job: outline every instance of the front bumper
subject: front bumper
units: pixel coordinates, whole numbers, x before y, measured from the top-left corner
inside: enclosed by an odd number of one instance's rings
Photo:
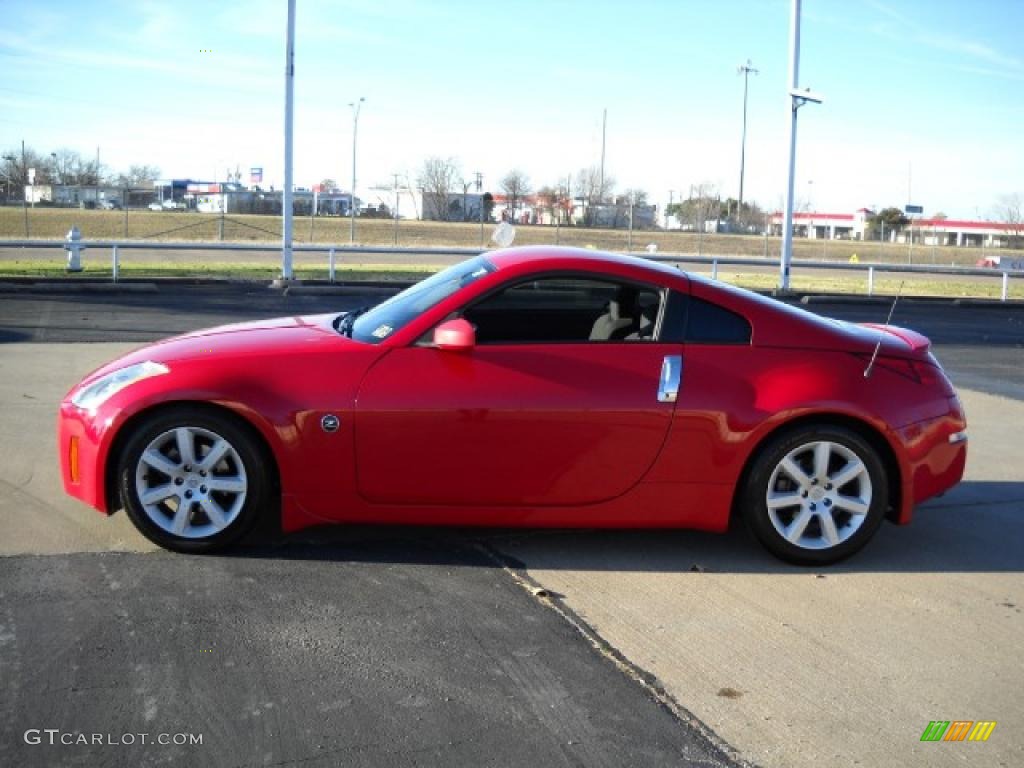
[[[106,514],[111,514],[107,500],[107,486],[105,474],[106,460],[110,448],[109,429],[105,428],[102,416],[84,411],[68,401],[63,401],[60,407],[58,422],[58,450],[63,486],[66,493]]]

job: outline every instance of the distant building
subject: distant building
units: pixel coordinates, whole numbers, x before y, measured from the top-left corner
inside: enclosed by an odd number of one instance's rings
[[[1024,225],[1015,225],[999,222],[923,218],[912,220],[909,228],[912,232],[915,241],[925,245],[941,245],[996,248],[1014,246],[1012,241],[1024,238]],[[908,235],[905,231],[896,236],[898,242],[907,242]]]
[[[885,233],[885,239],[890,242],[907,243],[912,236],[914,242],[929,245],[996,248],[1008,246],[1014,238],[1024,237],[1024,227],[998,222],[926,218],[912,218],[906,227],[898,231]],[[863,207],[852,214],[812,212],[793,213],[794,236],[815,239],[841,239],[864,240],[870,218],[874,216],[874,211]],[[770,219],[771,234],[781,236],[784,219],[783,213],[775,212]]]
[[[210,183],[189,179],[160,179],[153,183],[154,198],[156,202],[165,203],[175,202],[184,205],[186,204],[186,196],[190,185],[205,184]]]
[[[189,183],[183,199],[187,206],[203,213],[228,214],[257,214],[280,215],[283,209],[283,190],[264,190],[257,186],[249,188],[234,182],[219,183]],[[298,188],[293,191],[293,212],[297,215],[349,216],[352,197],[350,193],[338,191],[321,192],[318,184],[313,190]]]
[[[426,191],[421,191],[423,220],[444,221],[479,221],[481,216],[481,208],[487,193],[465,192],[450,192],[446,197]]]
[[[854,213],[797,212],[793,214],[793,226],[794,236],[812,239],[846,239],[863,240],[867,219],[874,213],[863,207]],[[771,234],[781,236],[784,220],[784,214],[777,212],[770,217]]]
[[[82,207],[93,208],[113,204],[123,208],[125,201],[125,190],[119,187],[108,186],[74,185],[52,185],[49,189],[49,194],[46,198],[36,197],[36,203],[45,200],[56,206],[65,207]],[[134,196],[131,202],[135,203]],[[40,185],[37,189],[43,189]]]

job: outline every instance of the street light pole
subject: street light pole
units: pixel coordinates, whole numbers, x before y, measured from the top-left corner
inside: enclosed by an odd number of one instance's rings
[[[293,280],[292,247],[293,204],[293,109],[295,13],[295,0],[288,0],[285,81],[284,169],[284,187],[282,199],[283,204],[282,253],[282,280]]]
[[[360,97],[357,102],[350,103],[349,105],[353,112],[352,166],[351,202],[350,203],[350,244],[354,244],[355,238],[356,183],[357,136],[358,126],[358,121],[362,104],[366,101],[365,97]]]
[[[783,239],[780,260],[780,273],[779,288],[780,292],[788,292],[790,287],[790,268],[792,257],[795,170],[798,108],[809,102],[822,103],[822,96],[799,90],[799,61],[801,0],[792,0],[791,14],[789,87],[786,100],[789,113],[789,147],[788,174],[783,225]]]
[[[738,72],[744,76],[742,131],[741,146],[740,173],[737,217],[742,214],[742,207],[744,195],[745,151],[745,147],[747,128],[747,117],[748,83],[749,74],[758,74],[759,70],[754,68],[750,59],[748,59],[745,64],[738,66]]]

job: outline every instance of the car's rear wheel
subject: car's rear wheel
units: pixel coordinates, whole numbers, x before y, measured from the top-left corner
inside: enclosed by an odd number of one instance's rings
[[[250,529],[267,506],[269,483],[262,465],[260,453],[250,434],[231,417],[196,407],[184,407],[157,414],[138,425],[125,443],[118,470],[118,484],[126,512],[141,534],[162,547],[179,552],[200,553],[218,550],[236,541]]]
[[[888,485],[884,467],[876,451],[860,434],[844,428],[828,425],[810,425],[787,432],[766,445],[753,463],[743,498],[745,515],[752,532],[770,552],[787,561],[807,565],[831,564],[854,554],[868,542],[882,522],[888,502]]]

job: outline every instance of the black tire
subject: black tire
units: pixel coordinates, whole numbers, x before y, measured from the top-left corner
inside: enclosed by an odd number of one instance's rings
[[[785,561],[802,565],[827,565],[843,560],[863,548],[882,524],[888,504],[889,492],[886,472],[876,450],[858,433],[842,427],[827,425],[807,425],[785,432],[764,445],[751,467],[741,498],[743,514],[752,533],[771,553]],[[825,464],[830,467],[825,478],[843,480],[843,469],[853,473],[857,467],[849,457],[854,456],[861,462],[864,471],[838,488],[827,482],[820,482],[814,470],[816,459],[814,444],[830,444]],[[807,482],[797,482],[781,464],[788,456],[795,468],[804,471]],[[865,491],[871,495],[864,514],[850,512],[842,506],[863,500]],[[794,533],[796,543],[787,539],[780,528]],[[772,492],[774,512],[769,509],[768,495]],[[787,504],[789,498],[799,498],[798,504]]]
[[[252,528],[263,511],[269,509],[271,486],[261,451],[249,429],[234,418],[203,407],[183,406],[160,412],[134,426],[121,452],[117,472],[118,488],[126,513],[143,536],[163,548],[178,552],[198,554],[219,551],[236,542]],[[206,470],[202,460],[216,443],[215,437],[227,442],[230,451]],[[139,464],[147,448],[155,450],[167,461],[167,467],[177,466],[175,473],[164,472],[145,462]],[[175,495],[147,505],[140,496],[140,487],[160,493],[162,488],[172,489]],[[178,434],[190,436],[186,441],[196,457],[195,465],[186,465],[178,451]],[[179,518],[186,520],[182,536],[170,530]],[[214,484],[222,486],[242,485],[243,491],[213,489]],[[182,503],[190,505],[178,518],[178,508]],[[185,492],[192,501],[184,502]]]

